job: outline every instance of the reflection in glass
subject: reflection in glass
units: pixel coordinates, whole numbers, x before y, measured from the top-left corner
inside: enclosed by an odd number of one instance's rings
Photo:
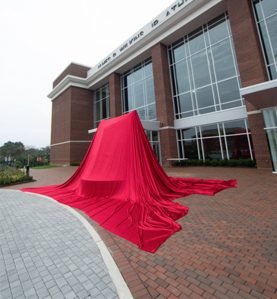
[[[219,93],[221,100],[222,103],[224,103],[240,99],[241,98],[240,94],[239,89],[237,78],[234,78],[224,81],[218,83],[218,87]]]
[[[176,85],[177,93],[182,93],[190,90],[189,78],[188,73],[187,64],[186,60],[182,60],[184,61],[179,62],[175,65],[176,77]]]
[[[227,39],[217,44],[212,47],[212,51],[214,62],[217,79],[218,80],[222,80],[236,75],[235,65],[234,65],[231,46],[229,40]]]
[[[123,113],[125,113],[137,109],[139,115],[141,119],[146,120],[156,120],[156,108],[154,88],[153,73],[152,64],[151,60],[148,60],[138,65],[121,76],[122,102]],[[128,80],[131,75],[132,80]]]
[[[205,157],[205,159],[210,160],[217,160],[222,159],[220,144],[219,138],[205,138],[202,140],[203,144],[204,151]]]
[[[223,39],[224,39],[229,35],[227,26],[227,22],[222,21],[217,23],[209,25],[208,35],[209,34],[211,44],[217,43],[218,42]]]
[[[231,159],[246,159],[251,157],[248,143],[247,136],[248,135],[238,135],[234,136],[229,136],[225,139],[227,139],[227,146],[230,160]]]
[[[277,25],[277,0],[253,0],[253,4],[255,9],[256,20],[258,27],[260,35],[265,57],[269,75],[270,79],[277,79],[277,29],[276,31]]]
[[[180,130],[177,131],[178,146],[180,158],[203,159],[248,159],[252,157],[251,148],[251,137],[250,132],[246,129],[245,120],[239,120],[235,121],[189,128]],[[204,153],[204,157],[202,157],[202,152]]]
[[[203,114],[244,105],[239,92],[239,75],[236,68],[235,54],[233,53],[232,38],[230,35],[228,16],[225,14],[209,23],[204,25],[193,33],[184,37],[182,41],[169,47],[169,56],[179,56],[176,60],[171,58],[171,74],[173,98],[176,119]],[[190,101],[184,98],[188,98],[189,92],[191,97]]]
[[[110,115],[109,114],[109,88],[108,84],[105,85],[95,91],[94,96],[94,106],[93,108],[94,128],[96,128],[101,120],[106,119],[108,119]]]
[[[191,60],[192,62],[193,71],[195,87],[200,87],[206,85],[210,83],[210,79],[209,72],[208,63],[206,53],[207,52],[203,51],[192,56]]]

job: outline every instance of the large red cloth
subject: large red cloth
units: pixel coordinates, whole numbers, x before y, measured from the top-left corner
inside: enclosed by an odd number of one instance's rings
[[[101,122],[85,157],[81,165],[72,177],[62,185],[56,185],[37,188],[25,188],[21,191],[37,193],[49,196],[62,203],[81,210],[106,229],[119,236],[134,243],[147,252],[155,252],[160,245],[174,233],[181,229],[181,225],[175,221],[187,214],[189,209],[171,200],[193,194],[200,194],[213,195],[217,192],[229,187],[235,187],[237,181],[209,180],[190,178],[174,178],[168,176],[158,162],[146,136],[136,111]]]

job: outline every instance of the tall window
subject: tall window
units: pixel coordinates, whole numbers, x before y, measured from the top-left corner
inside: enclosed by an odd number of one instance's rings
[[[125,113],[136,109],[141,120],[156,120],[156,106],[154,89],[154,85],[152,64],[152,60],[147,60],[125,73],[121,77],[121,83],[122,101],[123,113]],[[159,131],[149,131],[145,130],[145,132],[158,160],[161,161],[160,150]]]
[[[264,121],[265,123],[265,129],[267,133],[268,141],[269,143],[272,160],[274,172],[277,172],[277,107],[271,107],[273,108],[268,108],[263,110]]]
[[[178,147],[179,153],[179,157],[184,158],[205,160],[222,159],[240,159],[249,158],[253,159],[250,140],[250,134],[246,120],[237,120],[233,121],[227,122],[195,127],[179,130],[177,132]]]
[[[109,108],[109,85],[107,84],[103,86],[95,91],[94,104],[94,128],[97,128],[98,126],[100,121],[104,119],[108,119],[110,117]]]
[[[264,51],[265,58],[270,79],[277,79],[277,0],[253,0],[253,4],[256,16],[256,20],[258,27],[262,44]]]
[[[171,75],[173,94],[175,117],[177,119],[221,110],[244,105],[239,90],[240,83],[232,41],[231,33],[227,13],[217,19],[203,26],[169,47],[169,52]]]
[[[123,109],[123,113],[128,112],[133,110],[137,110],[141,120],[156,120],[156,109],[154,87],[153,75],[152,64],[151,60],[148,60],[138,65],[121,76],[122,105]]]

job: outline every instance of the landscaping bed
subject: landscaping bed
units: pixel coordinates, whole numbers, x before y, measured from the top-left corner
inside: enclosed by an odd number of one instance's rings
[[[0,187],[9,186],[7,185],[12,185],[29,182],[34,181],[32,176],[30,176],[26,175],[25,171],[11,167],[7,166],[0,166]]]

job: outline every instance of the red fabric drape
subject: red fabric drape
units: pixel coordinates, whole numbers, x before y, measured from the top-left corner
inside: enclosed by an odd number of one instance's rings
[[[189,209],[171,200],[193,194],[200,194],[213,195],[217,192],[229,187],[235,187],[237,181],[207,180],[192,178],[174,178],[167,175],[156,159],[155,155],[148,141],[136,111],[101,122],[85,157],[81,165],[72,177],[65,184],[35,188],[25,188],[21,190],[49,196],[62,203],[81,210],[102,226],[113,233],[136,244],[144,251],[155,252],[160,245],[174,233],[181,229],[181,225],[175,221],[187,214]]]

